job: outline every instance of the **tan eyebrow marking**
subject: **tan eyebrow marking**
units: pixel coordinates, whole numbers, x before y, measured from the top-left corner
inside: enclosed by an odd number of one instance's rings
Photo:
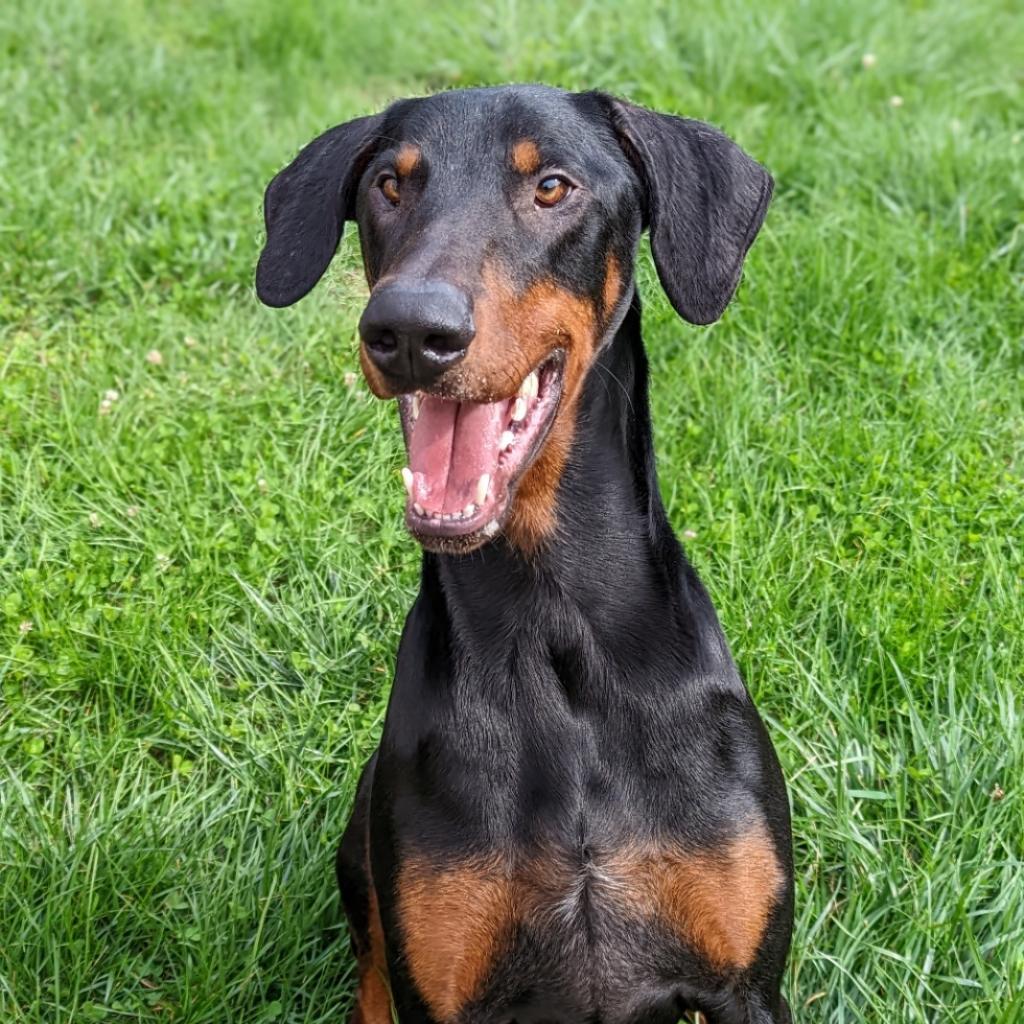
[[[535,142],[528,139],[517,141],[513,146],[511,152],[511,159],[512,165],[519,173],[526,174],[535,173],[541,167],[541,155]]]
[[[421,151],[419,147],[410,143],[403,143],[397,152],[394,163],[396,172],[399,177],[407,177],[418,167],[421,157]]]

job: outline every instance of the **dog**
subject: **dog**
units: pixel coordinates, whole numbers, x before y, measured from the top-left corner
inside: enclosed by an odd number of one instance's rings
[[[307,294],[325,272],[348,220],[356,221],[370,295],[359,322],[361,370],[374,396],[396,400],[408,455],[406,525],[424,549],[419,593],[404,625],[381,743],[364,770],[337,859],[337,875],[359,969],[352,1024],[439,1024],[577,1022],[674,1024],[683,1013],[701,1013],[712,1024],[780,1024],[791,1019],[780,985],[792,932],[793,877],[789,807],[779,763],[730,653],[710,600],[671,529],[659,495],[634,260],[645,228],[661,285],[675,310],[693,325],[715,322],[729,303],[773,192],[772,177],[724,134],[702,122],[657,113],[599,92],[571,93],[540,86],[468,89],[403,101],[333,128],[307,145],[269,184],[265,196],[266,242],[257,266],[256,293],[270,307],[288,306]]]

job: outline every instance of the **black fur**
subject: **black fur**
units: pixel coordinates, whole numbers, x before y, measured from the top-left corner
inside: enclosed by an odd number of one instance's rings
[[[331,129],[308,144],[291,163],[272,180],[265,193],[264,207],[267,241],[257,266],[256,289],[260,300],[271,307],[287,307],[305,296],[320,279],[333,257],[341,238],[344,221],[352,218],[354,212],[352,202],[359,166],[379,127],[381,118],[377,115],[354,120]]]
[[[528,557],[501,537],[466,555],[424,554],[419,594],[405,624],[380,748],[367,768],[338,859],[339,880],[358,951],[368,949],[368,893],[376,891],[385,936],[392,995],[402,1024],[434,1019],[410,975],[396,893],[400,869],[410,856],[441,869],[477,857],[546,849],[578,866],[579,890],[560,914],[518,927],[459,1021],[674,1023],[686,1009],[701,1009],[713,1024],[780,1024],[790,1018],[780,987],[792,922],[792,864],[788,803],[775,752],[733,662],[709,597],[685,558],[663,510],[655,468],[639,300],[632,285],[633,259],[642,224],[649,220],[660,279],[679,313],[700,324],[718,317],[729,300],[771,194],[771,178],[723,135],[703,124],[658,115],[593,92],[575,96],[535,87],[507,87],[405,101],[378,117],[338,128],[311,145],[267,190],[268,241],[257,276],[260,297],[279,305],[302,296],[321,274],[340,236],[340,217],[355,211],[370,282],[386,274],[447,270],[470,277],[484,257],[498,258],[520,288],[543,273],[579,296],[599,296],[606,256],[615,254],[626,287],[580,397],[572,451],[558,490],[558,532]],[[765,825],[785,880],[753,964],[740,971],[720,971],[657,922],[641,920],[602,900],[597,867],[608,853],[638,840],[658,839],[688,850],[714,849],[758,822]],[[517,211],[517,191],[502,162],[508,142],[525,134],[588,184],[580,203],[541,235]],[[424,153],[414,178],[416,202],[399,214],[381,206],[373,183],[402,139],[414,140]]]
[[[612,101],[612,119],[645,184],[652,251],[663,288],[679,314],[694,324],[708,324],[721,317],[738,284],[743,260],[762,224],[772,194],[773,181],[769,174],[721,132],[702,122],[666,115],[617,100]]]

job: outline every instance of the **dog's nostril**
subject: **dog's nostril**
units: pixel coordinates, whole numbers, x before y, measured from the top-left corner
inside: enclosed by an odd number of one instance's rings
[[[380,354],[391,354],[397,349],[397,339],[393,332],[384,330],[380,332],[370,340],[367,341],[367,346],[372,350]]]
[[[465,342],[459,334],[453,333],[432,333],[425,336],[423,343],[423,349],[427,352],[440,356],[447,356],[464,353],[466,346]]]

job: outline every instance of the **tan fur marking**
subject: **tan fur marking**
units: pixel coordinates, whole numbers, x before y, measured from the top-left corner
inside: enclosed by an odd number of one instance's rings
[[[541,156],[535,141],[525,139],[517,142],[513,145],[511,152],[511,162],[514,169],[523,175],[536,173],[541,167]]]
[[[394,393],[379,370],[370,358],[366,350],[365,344],[361,340],[359,348],[359,356],[360,366],[371,392],[378,398],[382,399],[396,397]]]
[[[415,171],[421,159],[421,151],[419,147],[410,143],[403,143],[397,152],[394,163],[395,171],[398,177],[407,177]]]
[[[784,877],[767,832],[761,827],[735,839],[719,850],[691,852],[676,850],[629,850],[618,853],[608,869],[622,878],[627,904],[660,920],[717,969],[744,969],[752,963],[762,940],[769,915],[778,898]]]
[[[542,851],[513,865],[498,857],[482,858],[443,870],[413,859],[402,866],[396,898],[405,957],[418,990],[438,1021],[452,1021],[468,1003],[483,994],[485,983],[522,923],[546,929],[548,920],[582,891],[587,874],[562,851]],[[649,844],[624,847],[596,857],[590,878],[591,898],[628,917],[656,922],[704,958],[717,970],[743,970],[751,965],[762,942],[768,918],[781,892],[784,876],[765,827],[760,826],[714,850],[688,851],[678,847]]]
[[[370,950],[358,958],[358,982],[352,1024],[392,1024],[392,1002],[383,935],[376,892],[371,889],[368,914],[369,918]]]
[[[556,490],[570,451],[575,425],[576,406],[584,377],[592,359],[597,339],[595,310],[590,302],[567,291],[552,280],[542,279],[531,284],[522,295],[515,295],[510,283],[493,267],[488,266],[483,274],[483,293],[476,307],[477,333],[466,360],[454,370],[460,380],[490,383],[493,396],[486,394],[488,400],[513,396],[528,373],[557,347],[566,350],[560,406],[541,451],[520,480],[504,531],[509,540],[525,551],[533,551],[557,526],[555,510]]]
[[[513,882],[495,864],[464,865],[444,872],[413,861],[403,865],[398,884],[398,909],[404,941],[404,949],[411,975],[422,997],[438,1020],[452,1020],[469,1001],[477,996],[508,936],[516,916]]]
[[[606,262],[606,272],[602,295],[603,303],[603,313],[605,320],[610,318],[620,297],[622,284],[618,261],[614,254],[609,253]]]

